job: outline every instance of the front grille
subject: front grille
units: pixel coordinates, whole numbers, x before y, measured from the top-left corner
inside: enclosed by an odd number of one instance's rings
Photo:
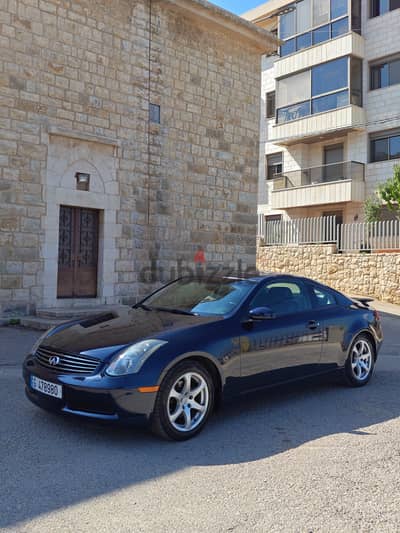
[[[96,370],[100,363],[100,361],[83,355],[68,354],[40,347],[35,354],[37,362],[44,367],[59,373],[78,374],[92,374]],[[56,356],[59,360],[56,364],[50,364],[50,359]]]

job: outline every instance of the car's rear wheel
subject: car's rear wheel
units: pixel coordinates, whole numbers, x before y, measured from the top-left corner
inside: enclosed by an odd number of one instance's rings
[[[367,336],[362,334],[355,339],[350,349],[344,370],[345,377],[347,382],[350,386],[357,387],[363,386],[367,384],[371,378],[374,370],[375,358],[375,350],[373,345]]]
[[[160,437],[176,440],[186,440],[198,434],[206,423],[213,408],[215,391],[212,378],[206,369],[199,363],[191,360],[180,363],[169,371],[162,383],[157,397],[152,419],[152,431]]]

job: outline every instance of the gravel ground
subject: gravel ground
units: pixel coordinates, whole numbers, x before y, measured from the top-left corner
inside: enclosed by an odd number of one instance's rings
[[[69,419],[44,412],[29,403],[24,397],[20,366],[24,353],[39,334],[16,328],[0,328],[0,527],[2,531],[37,532],[139,532],[143,531],[300,532],[335,532],[400,531],[400,318],[383,316],[386,339],[373,380],[367,387],[357,390],[346,388],[330,377],[322,383],[310,382],[284,387],[245,398],[225,406],[199,437],[184,443],[170,443],[156,440],[144,430],[111,427]]]

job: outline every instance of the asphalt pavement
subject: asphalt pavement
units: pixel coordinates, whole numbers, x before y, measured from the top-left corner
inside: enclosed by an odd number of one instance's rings
[[[383,315],[385,339],[373,380],[363,389],[346,388],[333,378],[302,383],[252,395],[224,406],[197,438],[181,444],[157,440],[144,429],[117,428],[49,414],[30,404],[24,397],[20,366],[24,355],[37,337],[38,333],[14,327],[0,328],[0,530],[32,533],[83,532],[248,532],[335,532],[400,531],[400,317]]]

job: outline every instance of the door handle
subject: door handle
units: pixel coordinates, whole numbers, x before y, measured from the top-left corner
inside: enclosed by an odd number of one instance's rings
[[[310,320],[307,325],[308,329],[313,330],[317,329],[320,325],[320,323],[319,322],[314,320]]]

